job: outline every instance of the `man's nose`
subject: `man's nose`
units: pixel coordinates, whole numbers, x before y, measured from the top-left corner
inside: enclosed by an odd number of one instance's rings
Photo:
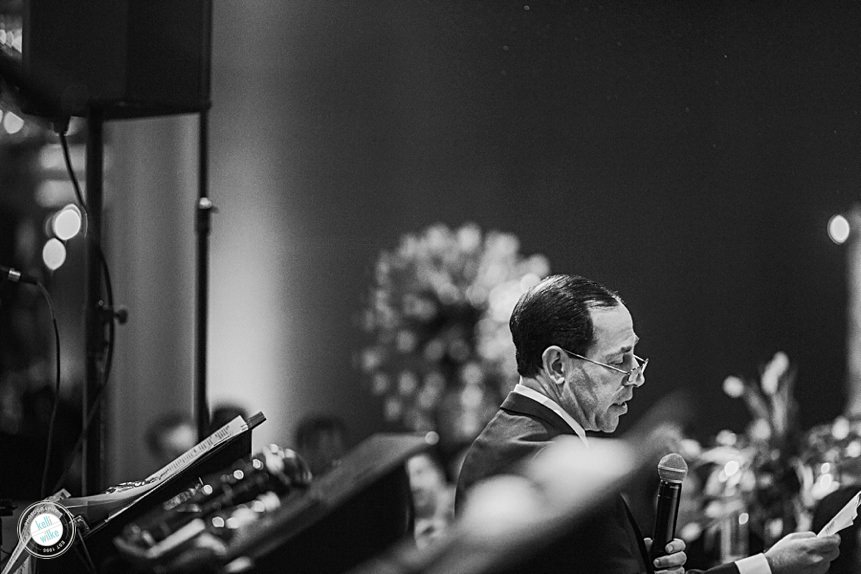
[[[635,388],[639,388],[641,386],[645,383],[645,377],[644,373],[637,373],[637,376],[632,379],[627,380],[625,384],[627,386],[631,386]]]

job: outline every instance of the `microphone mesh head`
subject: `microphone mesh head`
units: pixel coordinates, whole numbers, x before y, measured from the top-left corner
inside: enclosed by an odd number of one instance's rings
[[[688,467],[682,456],[676,453],[671,453],[664,456],[660,461],[658,465],[658,474],[661,480],[672,482],[681,483],[684,479],[688,471]]]

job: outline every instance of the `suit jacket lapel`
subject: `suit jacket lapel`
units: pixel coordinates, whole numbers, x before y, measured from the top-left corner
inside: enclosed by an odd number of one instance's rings
[[[644,539],[627,501],[623,495],[619,494],[625,509],[626,514],[630,525],[634,533],[640,553],[645,567],[648,574],[654,574],[654,569],[648,552],[645,546]]]

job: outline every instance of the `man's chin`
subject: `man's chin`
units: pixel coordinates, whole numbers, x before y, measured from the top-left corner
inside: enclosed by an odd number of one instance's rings
[[[627,413],[627,405],[614,405],[611,406],[603,423],[600,427],[601,432],[607,433],[611,433],[615,431],[619,424],[621,416]]]

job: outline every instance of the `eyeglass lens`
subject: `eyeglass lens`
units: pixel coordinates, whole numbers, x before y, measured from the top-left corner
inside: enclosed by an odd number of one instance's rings
[[[648,359],[642,361],[638,358],[635,358],[637,365],[629,372],[627,382],[630,383],[635,383],[638,379],[641,374],[643,374],[648,363]]]

